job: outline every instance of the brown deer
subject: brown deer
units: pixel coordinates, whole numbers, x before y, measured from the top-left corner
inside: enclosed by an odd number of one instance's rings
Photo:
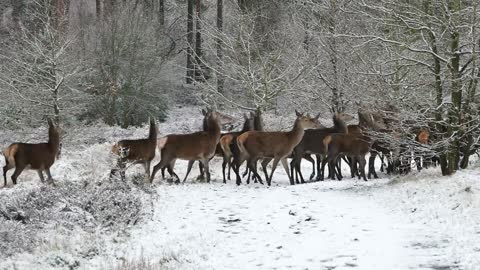
[[[323,139],[328,135],[334,133],[348,133],[346,122],[354,119],[351,115],[344,113],[336,113],[333,117],[334,126],[330,128],[311,129],[306,131],[301,141],[294,149],[292,155],[292,160],[290,164],[291,168],[292,177],[294,170],[299,174],[301,183],[305,183],[300,167],[302,158],[308,157],[312,154],[316,154],[317,158],[317,169],[318,173],[317,180],[323,179],[323,172],[320,171],[320,162],[326,154],[328,152],[323,143]],[[319,114],[316,118],[318,119]]]
[[[110,174],[111,178],[116,172],[120,171],[121,179],[125,181],[125,166],[127,162],[131,162],[134,164],[141,164],[144,166],[147,179],[150,175],[150,168],[151,162],[155,156],[155,150],[157,143],[157,130],[154,118],[150,118],[149,134],[146,139],[122,140],[113,145],[111,152],[118,156],[117,160],[117,164],[116,168],[112,169]]]
[[[193,164],[197,159],[201,162],[204,168],[207,180],[210,183],[209,160],[215,155],[215,151],[220,138],[219,114],[214,111],[207,111],[205,117],[207,122],[206,125],[207,130],[188,134],[173,134],[164,137],[161,143],[157,146],[161,152],[161,161],[156,165],[154,167],[150,180],[152,183],[157,171],[166,167],[171,175],[177,178],[176,184],[181,180],[172,169],[176,159],[189,160],[188,165],[187,172],[183,181],[185,182],[191,170]]]
[[[46,143],[33,144],[23,143],[14,143],[4,150],[3,154],[5,158],[6,164],[3,168],[4,184],[5,188],[7,185],[7,171],[15,167],[15,170],[11,178],[14,185],[17,185],[17,179],[24,169],[32,169],[37,171],[41,181],[44,182],[43,170],[46,172],[48,183],[55,184],[51,175],[50,168],[58,158],[60,153],[60,129],[49,118],[47,121],[49,126],[48,135],[48,142]]]
[[[286,158],[290,155],[295,146],[300,142],[304,134],[304,129],[313,128],[317,128],[318,126],[314,120],[297,111],[296,112],[297,117],[294,123],[292,130],[287,132],[270,132],[252,131],[246,132],[237,137],[237,144],[241,154],[235,163],[234,170],[237,176],[237,184],[241,184],[241,179],[239,173],[239,167],[246,159],[248,167],[259,181],[261,178],[258,173],[255,164],[260,159],[273,159],[272,169],[269,177],[266,179],[269,186],[271,185],[273,174],[279,162],[281,161],[292,185],[294,184],[293,179],[290,175]]]
[[[358,162],[361,176],[366,181],[365,169],[366,161],[365,156],[371,149],[373,142],[369,137],[361,133],[360,134],[356,133],[349,134],[341,133],[337,133],[329,135],[323,139],[323,143],[327,149],[327,161],[329,165],[329,169],[331,173],[331,179],[334,180],[336,175],[340,181],[342,178],[339,172],[335,170],[335,166],[337,162],[338,157],[343,154],[352,158],[353,162]],[[323,171],[324,164],[323,163],[322,170]]]
[[[426,146],[429,144],[430,140],[430,134],[427,128],[421,128],[420,129],[416,135],[415,140],[418,144],[425,146]],[[414,158],[417,168],[418,171],[421,171],[422,167],[421,156],[416,156],[415,159]],[[423,164],[428,166],[426,163],[428,162],[423,162],[426,164]],[[423,157],[424,160],[427,158]]]
[[[222,167],[223,179],[223,183],[226,183],[226,176],[225,171],[227,163],[228,165],[228,178],[230,181],[230,171],[232,163],[233,153],[233,147],[231,147],[232,143],[235,142],[236,138],[241,134],[248,131],[254,130],[255,125],[254,123],[255,115],[251,112],[249,117],[246,113],[244,116],[245,121],[241,131],[227,133],[222,135],[220,139],[219,144],[221,146],[223,158]]]

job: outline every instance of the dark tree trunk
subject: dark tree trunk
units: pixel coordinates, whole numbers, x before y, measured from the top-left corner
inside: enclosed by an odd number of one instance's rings
[[[202,29],[201,14],[202,16],[201,9],[201,0],[196,0],[196,22],[195,45],[195,57],[194,72],[195,80],[198,81],[204,81],[205,78],[203,72],[203,63],[202,59],[203,55],[202,44],[202,34],[201,36]]]
[[[217,50],[218,71],[217,76],[217,90],[219,93],[223,93],[224,87],[223,63],[223,48],[221,38],[218,38],[216,42]],[[220,36],[222,34],[223,30],[223,0],[217,0],[217,28],[219,32]]]
[[[166,0],[158,0],[158,14],[159,24],[163,27],[165,24],[165,12],[164,1]]]
[[[96,13],[96,17],[98,21],[101,17],[102,19],[102,13],[101,0],[96,0],[95,3]]]
[[[70,1],[68,0],[54,0],[54,10],[55,10],[54,14],[55,28],[62,33],[65,33],[67,29],[68,23],[69,9]]]
[[[187,57],[186,70],[187,68],[186,75],[186,81],[187,85],[192,83],[193,73],[193,45],[194,39],[193,24],[193,11],[194,1],[196,0],[187,0]]]

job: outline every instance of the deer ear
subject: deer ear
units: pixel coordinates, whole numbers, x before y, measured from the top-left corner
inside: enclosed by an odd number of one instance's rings
[[[49,127],[53,127],[54,126],[52,120],[49,118],[47,118],[47,122],[49,126]]]
[[[255,117],[255,113],[254,112],[250,112],[250,117],[253,118]]]
[[[318,120],[319,119],[321,114],[319,112],[314,118]]]
[[[295,110],[296,116],[299,117],[303,116],[303,113],[298,112],[295,108]]]
[[[201,111],[203,116],[204,114],[204,117],[207,113],[207,111],[203,109]]]
[[[249,117],[248,116],[245,112],[244,115],[243,115],[245,120],[248,120]]]

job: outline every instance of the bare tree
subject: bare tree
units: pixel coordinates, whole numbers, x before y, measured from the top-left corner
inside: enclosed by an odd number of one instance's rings
[[[408,88],[416,99],[408,105],[402,102],[404,107],[417,112],[423,111],[426,118],[432,116],[429,121],[436,143],[434,147],[440,155],[442,171],[444,175],[452,174],[458,169],[460,164],[464,167],[468,164],[468,160],[474,140],[475,132],[479,128],[478,119],[471,113],[476,111],[477,101],[475,100],[478,77],[478,34],[476,30],[479,25],[477,7],[478,3],[474,1],[465,6],[461,0],[447,1],[398,1],[384,0],[382,1],[362,1],[358,3],[360,12],[379,26],[386,26],[378,28],[376,32],[356,35],[364,40],[364,44],[380,43],[389,48],[397,47],[402,50],[394,49],[390,50],[393,54],[387,57],[388,65],[393,62],[398,67],[396,71],[403,70],[409,70],[408,76],[404,77],[403,93]],[[419,104],[418,100],[431,100],[425,104]],[[464,156],[464,161],[460,162],[460,153]],[[395,35],[391,34],[390,29],[396,31]],[[387,75],[388,71],[381,74]],[[423,106],[424,110],[418,110]],[[382,32],[378,30],[389,30]]]
[[[8,111],[9,117],[17,117],[20,122],[29,119],[36,121],[45,116],[53,116],[58,123],[61,117],[72,115],[79,111],[76,105],[81,95],[74,87],[74,79],[79,73],[80,61],[75,61],[71,52],[73,40],[66,35],[62,19],[65,15],[61,5],[57,6],[51,5],[50,0],[33,0],[25,10],[27,16],[36,26],[33,31],[24,27],[21,28],[21,32],[15,37],[15,41],[0,52],[1,67],[0,82],[3,97],[1,109]]]

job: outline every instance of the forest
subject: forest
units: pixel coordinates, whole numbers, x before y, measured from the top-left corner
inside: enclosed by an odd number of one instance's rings
[[[480,90],[480,0],[67,0],[0,0],[0,143],[4,185],[0,185],[0,262],[0,269],[32,269],[38,260],[38,269],[240,269],[244,265],[253,268],[334,269],[476,269],[480,218],[471,213],[480,210]],[[323,258],[313,253],[323,235],[321,219],[334,228],[328,242],[336,246]],[[398,255],[405,263],[377,255],[369,230],[394,258],[398,242],[409,241]],[[351,228],[343,228],[335,213],[318,200],[324,195],[326,204],[337,204]],[[350,239],[370,239],[357,247],[337,242],[344,231],[354,232]],[[254,250],[264,243],[265,258],[256,258],[243,248]],[[206,230],[200,238],[201,229],[219,221],[222,228]],[[272,205],[284,201],[287,217]],[[305,250],[305,257],[287,259],[297,250]],[[268,234],[271,229],[291,234],[287,237]],[[418,232],[408,231],[406,220],[411,220]],[[355,231],[359,221],[368,223],[363,230]],[[352,258],[338,250],[351,247]],[[222,247],[238,255],[220,255]],[[180,204],[180,212],[163,204]],[[183,229],[175,228],[177,219],[182,219]],[[410,256],[417,247],[426,253]],[[226,201],[224,207],[215,202],[219,197]],[[52,185],[44,185],[44,172]],[[460,228],[460,224],[471,224],[468,230]],[[149,231],[157,239],[149,243]],[[133,247],[131,255],[123,244]],[[204,252],[195,250],[208,244]],[[441,231],[435,239],[435,227]],[[232,236],[239,244],[229,242]]]

